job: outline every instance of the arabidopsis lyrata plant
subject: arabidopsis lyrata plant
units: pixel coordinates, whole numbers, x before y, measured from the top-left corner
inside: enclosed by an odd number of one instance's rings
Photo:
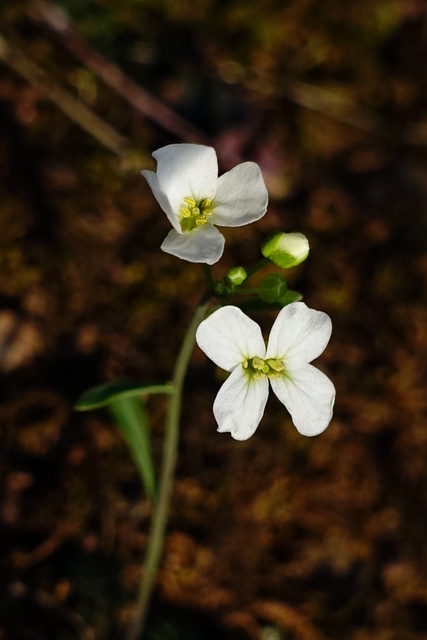
[[[115,380],[84,393],[76,406],[81,411],[106,407],[110,410],[129,448],[153,508],[153,517],[147,545],[146,558],[134,621],[127,640],[142,638],[147,610],[161,556],[178,446],[179,423],[184,381],[196,339],[200,347],[217,365],[231,372],[215,398],[213,410],[220,432],[229,432],[236,440],[245,440],[254,434],[263,415],[270,387],[289,412],[295,426],[301,434],[310,436],[322,433],[331,419],[335,390],[330,380],[309,363],[323,352],[331,335],[331,321],[325,313],[309,309],[301,300],[301,293],[289,290],[283,273],[270,272],[261,279],[258,274],[266,266],[289,270],[307,258],[309,251],[308,240],[302,233],[276,232],[261,245],[262,260],[250,267],[234,266],[218,282],[213,280],[210,266],[218,261],[224,250],[224,238],[215,225],[238,227],[258,220],[265,214],[268,197],[261,171],[254,162],[245,162],[219,177],[216,153],[213,148],[192,144],[173,144],[155,151],[153,155],[157,162],[157,171],[142,172],[173,228],[161,245],[161,250],[193,263],[203,263],[206,289],[183,338],[170,383],[146,384]],[[164,394],[168,401],[163,452],[158,481],[150,443],[150,424],[145,398],[154,394]],[[259,325],[242,312],[241,307],[257,310],[279,310],[266,346]],[[208,316],[211,306],[216,309]]]
[[[259,325],[234,306],[224,306],[216,311],[199,325],[196,335],[197,345],[220,367],[231,372],[219,391],[213,406],[213,410],[220,432],[229,432],[236,440],[246,440],[255,432],[263,415],[268,396],[270,383],[274,393],[287,408],[298,431],[305,436],[314,436],[325,430],[331,419],[336,390],[331,381],[320,371],[309,363],[323,352],[330,338],[332,327],[331,320],[327,314],[308,308],[303,302],[295,302],[283,308],[273,324],[267,346],[265,345]]]
[[[196,263],[215,264],[223,254],[225,239],[214,225],[229,227],[240,227],[258,220],[266,213],[268,195],[259,166],[252,162],[242,163],[218,178],[218,164],[215,150],[211,147],[194,144],[171,144],[152,153],[157,162],[157,172],[142,171],[154,195],[173,227],[162,244],[161,249],[182,259]]]

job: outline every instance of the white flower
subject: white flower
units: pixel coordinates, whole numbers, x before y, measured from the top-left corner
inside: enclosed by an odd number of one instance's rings
[[[142,171],[160,206],[166,214],[173,227],[162,244],[161,250],[191,262],[213,264],[218,261],[223,252],[225,239],[214,225],[234,227],[242,226],[260,219],[265,213],[267,207],[268,195],[260,169],[257,164],[250,162],[242,163],[218,178],[218,165],[215,150],[207,146],[192,144],[172,144],[157,150],[152,154],[157,162],[157,172]]]
[[[308,308],[303,302],[295,302],[284,307],[278,315],[272,327],[267,346],[265,345],[259,325],[234,306],[225,306],[216,311],[199,325],[196,335],[197,344],[214,363],[231,373],[220,389],[214,402],[213,410],[220,432],[229,432],[236,440],[246,440],[255,432],[263,415],[269,392],[269,381],[276,396],[287,408],[298,431],[305,436],[314,436],[325,430],[331,420],[335,394],[334,386],[327,376],[309,363],[323,352],[331,336],[332,324],[328,314]]]

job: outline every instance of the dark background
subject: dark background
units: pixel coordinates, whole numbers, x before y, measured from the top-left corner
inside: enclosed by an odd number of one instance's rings
[[[151,640],[231,637],[246,640],[419,640],[427,638],[427,507],[426,326],[427,90],[427,10],[418,0],[252,0],[121,0],[63,0],[71,23],[46,4],[8,0],[0,6],[0,450],[1,501],[0,639],[98,640],[122,638],[132,612],[151,513],[124,444],[106,413],[75,414],[72,404],[86,388],[120,376],[145,382],[168,381],[180,343],[203,286],[203,271],[158,250],[170,226],[138,171],[155,166],[150,152],[170,142],[205,142],[216,147],[223,172],[244,159],[260,163],[270,194],[269,213],[257,224],[241,229],[226,229],[226,255],[213,271],[218,279],[234,264],[249,266],[260,258],[259,244],[273,230],[302,231],[311,240],[309,261],[288,273],[290,286],[303,292],[305,303],[332,316],[333,339],[318,363],[338,388],[334,419],[326,432],[313,440],[299,436],[281,404],[272,397],[257,433],[245,444],[216,433],[211,406],[221,380],[211,363],[196,349],[187,380],[177,474],[164,556],[154,599]],[[161,397],[149,400],[156,462],[160,459],[165,403]],[[137,84],[120,82],[112,62]],[[261,317],[267,330],[273,317]],[[171,109],[162,111],[155,98]]]

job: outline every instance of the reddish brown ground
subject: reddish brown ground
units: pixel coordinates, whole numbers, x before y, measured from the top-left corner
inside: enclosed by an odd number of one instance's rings
[[[259,244],[274,229],[302,231],[311,239],[311,258],[289,274],[289,285],[301,291],[307,304],[330,314],[335,328],[330,345],[318,363],[337,385],[334,421],[324,435],[308,440],[297,434],[282,406],[273,397],[255,437],[243,444],[216,433],[211,407],[221,377],[199,351],[195,352],[186,387],[179,460],[164,557],[154,604],[162,629],[152,633],[152,640],[178,638],[165,623],[182,627],[180,639],[211,637],[194,626],[209,626],[213,638],[226,638],[226,630],[213,630],[213,620],[224,625],[231,638],[317,640],[427,640],[427,409],[426,211],[427,157],[426,153],[425,10],[422,2],[354,2],[354,11],[337,0],[325,2],[253,3],[249,12],[238,3],[204,2],[187,14],[185,6],[147,3],[70,3],[78,25],[92,43],[211,138],[227,170],[237,157],[259,161],[272,197],[267,216],[253,227],[227,230],[227,251],[214,272],[219,279],[234,264],[250,265],[259,259]],[[132,154],[114,155],[76,124],[8,63],[0,63],[0,442],[1,504],[0,639],[102,640],[122,637],[132,611],[151,515],[127,451],[106,413],[75,414],[72,404],[86,388],[118,376],[147,382],[168,380],[186,326],[203,287],[203,272],[158,250],[169,227],[138,170],[154,166],[149,152],[178,138],[135,111],[64,49],[50,30],[30,18],[24,2],[0,8],[1,35],[128,139]],[[156,460],[160,459],[165,400],[154,398],[149,402]],[[327,102],[315,91],[307,108],[309,87],[326,87]],[[261,319],[267,329],[275,315]]]

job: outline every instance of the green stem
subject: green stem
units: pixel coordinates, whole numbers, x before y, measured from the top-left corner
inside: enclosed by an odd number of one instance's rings
[[[268,258],[264,258],[261,260],[250,269],[247,272],[247,280],[260,270],[270,264],[271,264],[271,262]]]
[[[212,293],[214,290],[214,282],[211,268],[208,264],[204,263],[203,266],[205,278],[207,289],[208,292]]]
[[[146,620],[150,599],[162,552],[168,510],[173,483],[176,463],[183,384],[195,342],[196,329],[205,316],[209,302],[198,307],[188,328],[175,364],[172,381],[174,391],[170,397],[166,421],[166,426],[161,473],[159,483],[157,506],[154,513],[148,540],[145,563],[141,579],[139,595],[135,611],[135,617],[128,636],[128,640],[139,640],[142,636]]]
[[[236,293],[239,294],[245,294],[243,295],[252,294],[256,294],[258,293],[260,289],[259,287],[253,288],[244,288],[239,286],[236,290]]]

